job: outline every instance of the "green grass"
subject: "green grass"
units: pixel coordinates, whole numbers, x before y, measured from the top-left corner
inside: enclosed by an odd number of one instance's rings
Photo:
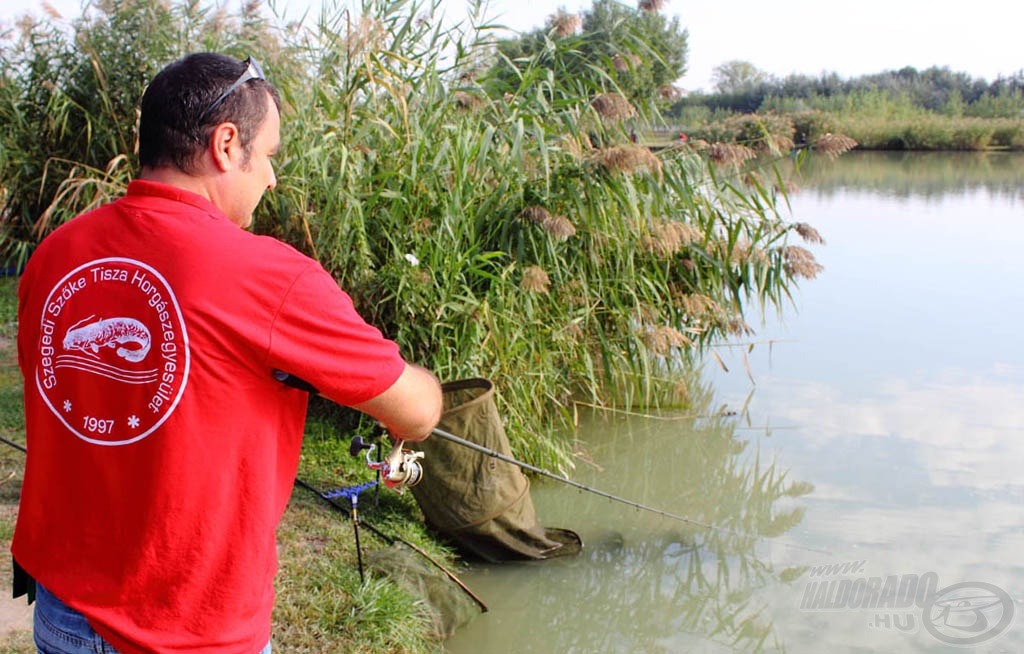
[[[12,277],[0,277],[0,435],[7,440],[24,445],[24,422],[22,404],[22,382],[17,363],[14,339],[16,335],[17,279]],[[24,453],[0,442],[0,588],[9,593],[11,574],[11,562],[8,554],[13,534],[24,469]],[[32,654],[36,651],[30,633],[22,631],[0,638],[0,654]]]

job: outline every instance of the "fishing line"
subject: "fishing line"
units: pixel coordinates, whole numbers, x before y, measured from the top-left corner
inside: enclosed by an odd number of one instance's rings
[[[520,461],[497,451],[457,436],[439,428],[433,428],[432,435],[476,451],[544,477],[634,508],[711,531],[717,531],[741,538],[760,540],[765,538],[706,523],[650,506],[597,489],[525,462]],[[778,542],[783,546],[817,553],[830,554],[829,552],[783,542]]]
[[[541,476],[628,506],[666,518],[677,521],[709,531],[715,531],[746,539],[763,540],[768,538],[705,523],[691,518],[646,505],[581,483],[531,464],[521,461],[497,451],[455,435],[436,427],[432,431],[432,435],[513,465]],[[274,378],[289,386],[312,393],[329,400],[313,386],[307,382],[282,371],[274,371]],[[823,554],[831,554],[826,551],[778,541],[784,547]]]
[[[452,572],[420,547],[400,537],[388,535],[364,519],[360,519],[360,526],[367,529],[380,538],[389,545],[399,542],[408,547],[439,569],[478,605],[482,612],[488,612],[488,607],[481,599]],[[293,480],[296,485],[309,491],[338,511],[346,515],[351,519],[352,515],[349,508],[335,501],[334,497],[340,496],[332,493],[322,493],[308,483],[297,477]]]

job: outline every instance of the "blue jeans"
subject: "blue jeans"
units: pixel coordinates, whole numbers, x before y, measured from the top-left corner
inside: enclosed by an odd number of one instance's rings
[[[83,615],[67,606],[37,582],[36,588],[34,619],[34,637],[39,654],[118,654],[116,650],[92,629]],[[258,654],[271,654],[271,645],[269,642]]]

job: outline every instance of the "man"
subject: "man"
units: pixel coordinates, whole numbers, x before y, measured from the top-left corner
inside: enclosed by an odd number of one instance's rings
[[[17,566],[36,580],[36,642],[41,652],[206,652],[252,654],[269,651],[276,553],[275,529],[287,503],[298,463],[308,395],[276,381],[277,370],[307,381],[328,398],[376,417],[396,439],[425,439],[440,418],[441,387],[432,373],[403,361],[395,345],[357,315],[350,300],[320,265],[278,241],[246,232],[262,194],[277,184],[271,159],[279,149],[279,97],[254,60],[240,61],[216,54],[194,54],[171,64],[155,77],[142,99],[139,146],[141,173],[122,199],[76,218],[53,232],[31,256],[19,290],[19,360],[24,376],[28,453],[22,498],[12,549]]]

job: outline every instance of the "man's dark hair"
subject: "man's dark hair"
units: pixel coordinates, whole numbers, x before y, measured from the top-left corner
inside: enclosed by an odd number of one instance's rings
[[[139,158],[141,166],[156,167],[173,166],[188,174],[194,172],[200,155],[206,148],[213,129],[220,123],[232,121],[237,127],[247,160],[251,150],[252,141],[267,113],[266,94],[270,94],[276,106],[280,108],[280,96],[275,87],[263,79],[252,79],[235,89],[210,112],[209,107],[247,70],[247,64],[231,57],[215,53],[195,53],[171,63],[156,75],[142,97],[139,130]]]

